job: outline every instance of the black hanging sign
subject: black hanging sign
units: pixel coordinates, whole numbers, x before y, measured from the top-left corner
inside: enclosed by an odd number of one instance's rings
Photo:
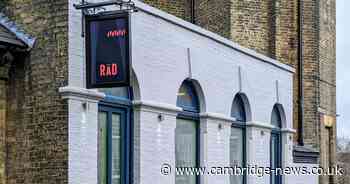
[[[131,65],[130,48],[130,29],[129,12],[110,15],[100,15],[96,16],[92,15],[86,17],[86,70],[87,88],[96,88],[113,87],[130,86],[130,69]]]

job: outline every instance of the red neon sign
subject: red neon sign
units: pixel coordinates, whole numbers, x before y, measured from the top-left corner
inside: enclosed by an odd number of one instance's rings
[[[99,76],[102,77],[113,77],[118,75],[118,65],[116,64],[100,64],[99,67]]]
[[[117,37],[121,36],[125,36],[127,33],[126,29],[121,29],[117,30],[114,30],[108,31],[106,36],[109,38]]]

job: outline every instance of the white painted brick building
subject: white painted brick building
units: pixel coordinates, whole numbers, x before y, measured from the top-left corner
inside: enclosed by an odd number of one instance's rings
[[[282,141],[282,166],[294,166],[292,151],[293,147],[292,136],[294,132],[292,128],[292,86],[294,69],[269,58],[242,47],[217,35],[142,3],[135,2],[140,11],[131,15],[132,61],[132,84],[134,96],[132,100],[132,121],[133,125],[132,146],[132,181],[136,184],[175,184],[175,176],[174,172],[167,176],[161,174],[161,166],[165,163],[175,168],[175,134],[177,115],[182,109],[177,106],[177,94],[182,83],[187,79],[195,81],[200,103],[200,125],[199,152],[200,166],[213,167],[230,165],[230,133],[231,125],[235,118],[231,117],[232,103],[236,94],[244,94],[248,101],[245,143],[246,149],[245,155],[247,164],[270,167],[270,156],[271,114],[275,104],[279,104],[282,109],[281,113],[282,123],[281,133]],[[76,10],[72,5],[78,0],[70,0],[69,11],[69,86],[60,89],[61,93],[69,102],[69,183],[74,184],[80,183],[93,184],[99,183],[98,124],[98,104],[106,95],[96,90],[89,90],[85,88],[85,45],[84,40],[81,36],[81,11]],[[282,184],[308,184],[317,183],[317,176],[282,176]],[[204,175],[200,177],[200,184],[227,184],[231,182],[229,175],[219,176]],[[262,177],[247,176],[247,184],[270,184],[270,176],[266,175]]]

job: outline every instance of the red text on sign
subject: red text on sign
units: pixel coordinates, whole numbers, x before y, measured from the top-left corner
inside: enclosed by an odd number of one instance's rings
[[[113,37],[125,36],[127,33],[128,32],[124,29],[119,29],[121,30],[112,30],[107,32],[107,36],[108,38]]]
[[[118,75],[118,68],[117,64],[100,64],[99,69],[99,76],[102,77],[116,77],[114,76]]]

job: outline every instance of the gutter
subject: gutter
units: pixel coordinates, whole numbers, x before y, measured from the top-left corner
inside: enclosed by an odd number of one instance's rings
[[[303,67],[304,63],[303,58],[303,5],[302,0],[298,0],[298,15],[299,13],[298,20],[298,26],[299,24],[298,33],[298,50],[299,70],[299,103],[298,112],[299,110],[298,116],[299,114],[298,121],[298,143],[300,146],[304,146],[304,134],[303,136],[304,130],[304,97],[303,72]]]
[[[191,23],[195,24],[196,23],[195,16],[195,0],[191,0]]]

